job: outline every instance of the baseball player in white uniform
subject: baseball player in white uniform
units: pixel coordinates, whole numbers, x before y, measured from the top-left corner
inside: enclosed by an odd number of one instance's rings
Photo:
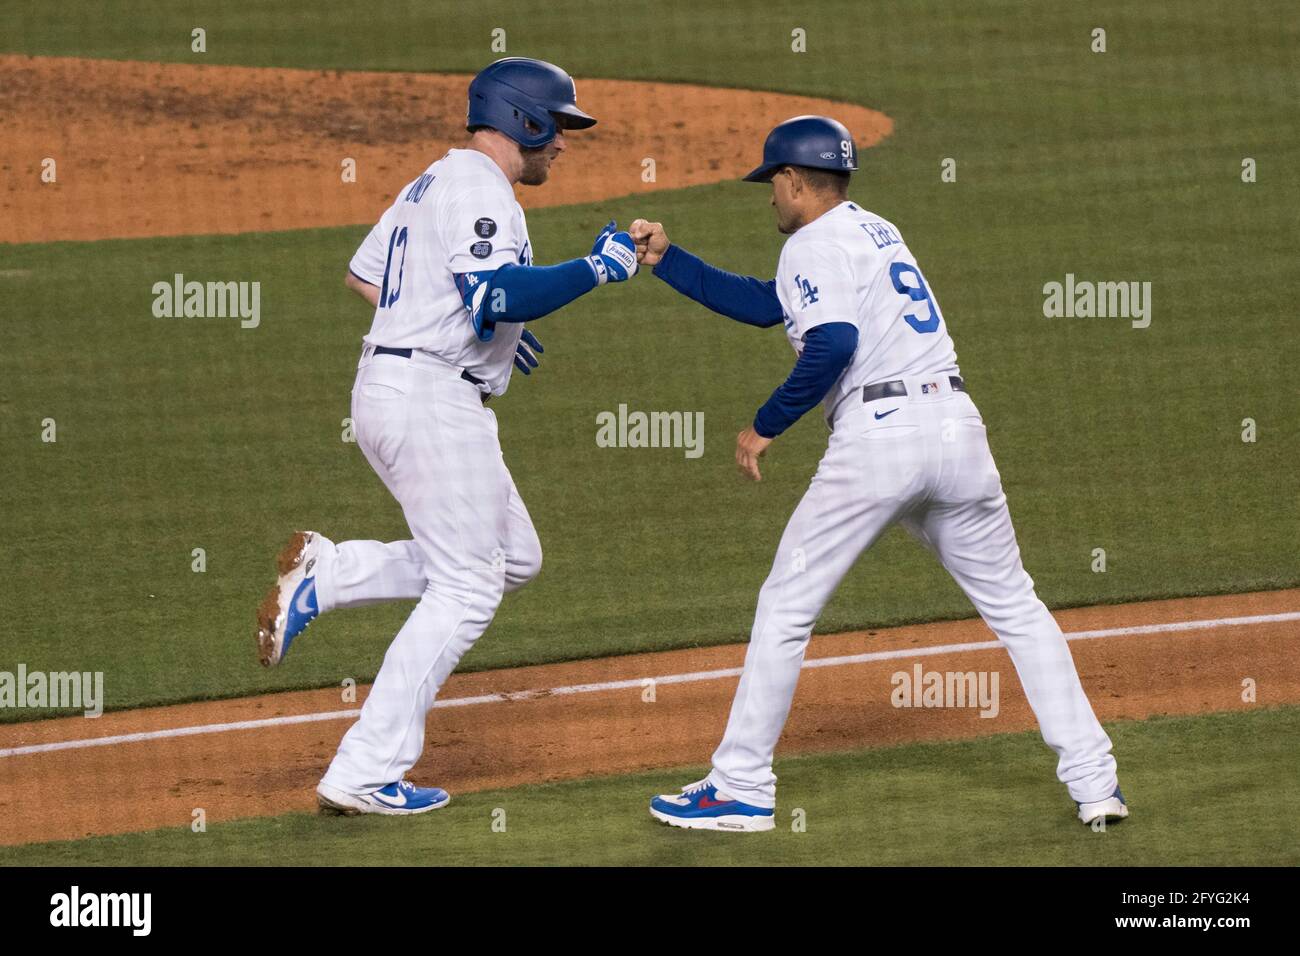
[[[529,374],[542,347],[523,326],[607,282],[625,281],[638,269],[632,240],[611,223],[599,234],[591,254],[552,266],[534,267],[524,212],[514,198],[512,184],[540,185],[565,145],[564,131],[590,127],[597,121],[577,108],[574,82],[562,69],[539,60],[508,58],[486,67],[469,85],[468,147],[451,150],[402,190],[351,260],[347,284],[376,309],[351,396],[357,444],[402,509],[413,538],[399,542],[333,541],[315,532],[296,532],[278,556],[279,579],[258,610],[257,644],[263,665],[278,665],[294,639],[319,613],[383,601],[416,599],[417,605],[390,646],[357,722],[349,729],[316,792],[322,811],[343,814],[413,814],[444,807],[450,796],[441,788],[416,786],[404,778],[423,750],[426,715],[446,678],[491,621],[504,593],[526,585],[541,569],[541,549],[533,524],[503,459],[489,397],[505,394],[513,366]]]
[[[793,371],[737,439],[737,464],[752,480],[760,480],[758,460],[773,439],[819,402],[831,432],[828,449],[783,534],[770,574],[762,587],[742,675],[721,743],[707,778],[650,802],[654,818],[677,827],[743,832],[773,829],[775,801],[774,751],[788,714],[813,624],[845,574],[891,524],[900,523],[939,558],[1007,649],[1047,744],[1059,755],[1057,770],[1085,823],[1127,816],[1109,739],[1097,720],[1080,683],[1067,643],[1024,568],[982,418],[965,387],[940,307],[896,226],[847,199],[848,177],[857,168],[853,138],[843,125],[827,117],[802,116],[776,126],[765,142],[763,162],[745,180],[771,183],[779,230],[788,236],[773,282],[725,273],[670,244],[661,224],[637,220],[630,228],[641,262],[682,293],[731,318],[762,327],[783,324],[798,359]]]

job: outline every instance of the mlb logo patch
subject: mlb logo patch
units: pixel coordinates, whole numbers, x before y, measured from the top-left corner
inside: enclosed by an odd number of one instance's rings
[[[926,383],[921,385],[922,394],[929,394],[938,393],[940,388],[939,383]]]

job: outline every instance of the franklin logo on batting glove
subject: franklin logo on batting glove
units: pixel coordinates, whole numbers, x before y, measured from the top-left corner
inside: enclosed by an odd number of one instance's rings
[[[635,244],[627,232],[619,232],[615,221],[611,220],[598,235],[588,262],[596,276],[597,284],[602,285],[609,281],[616,282],[626,281],[637,273],[638,265]]]

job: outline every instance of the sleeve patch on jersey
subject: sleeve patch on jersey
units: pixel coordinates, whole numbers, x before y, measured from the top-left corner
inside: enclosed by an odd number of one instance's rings
[[[472,244],[470,248],[471,255],[479,259],[485,259],[489,257],[493,250],[492,244],[487,241],[479,241]]]
[[[485,239],[489,239],[494,236],[497,230],[497,226],[494,220],[490,218],[484,217],[476,220],[474,228],[475,234],[481,238]]]
[[[795,292],[799,297],[799,307],[802,311],[810,305],[818,302],[819,289],[811,284],[810,280],[797,274],[794,279]]]

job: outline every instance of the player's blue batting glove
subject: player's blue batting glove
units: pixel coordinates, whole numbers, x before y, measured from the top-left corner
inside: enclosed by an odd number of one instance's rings
[[[539,363],[536,355],[544,352],[542,345],[531,332],[524,328],[521,333],[521,340],[517,345],[514,361],[515,366],[525,375],[530,375],[532,368],[538,367]]]
[[[638,266],[636,258],[634,242],[626,231],[617,231],[616,221],[611,220],[598,235],[590,255],[587,260],[596,275],[598,285],[613,282],[625,281],[636,274]]]

